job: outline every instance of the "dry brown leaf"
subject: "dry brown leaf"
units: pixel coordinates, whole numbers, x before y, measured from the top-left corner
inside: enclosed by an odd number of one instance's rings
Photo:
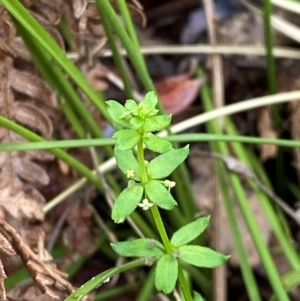
[[[20,59],[25,61],[26,62],[31,62],[32,60],[31,55],[27,49],[23,41],[20,37],[15,37],[12,41],[10,45],[10,48],[14,55]]]
[[[42,207],[40,203],[37,203],[36,199],[32,198],[30,194],[28,194],[24,191],[19,188],[8,185],[3,186],[5,187],[1,187],[0,204],[0,217],[5,218],[7,213],[17,220],[21,220],[23,218],[33,221],[43,221],[44,217],[44,212],[42,211]],[[6,180],[0,177],[1,181]]]
[[[196,98],[200,88],[204,81],[203,79],[189,79],[189,74],[181,74],[183,75],[172,76],[155,83],[156,88],[161,101],[167,113],[176,115],[191,105],[191,104]]]
[[[262,138],[276,138],[276,133],[273,128],[272,123],[270,107],[265,107],[258,109],[257,127],[259,133]],[[259,144],[260,154],[260,158],[263,162],[276,156],[278,148],[276,145],[266,144],[261,144],[260,146]]]
[[[12,69],[9,73],[9,79],[10,85],[12,89],[18,92],[30,97],[41,101],[47,105],[53,107],[57,105],[55,94],[45,82],[36,76],[26,72],[15,69]]]
[[[86,0],[73,0],[73,6],[74,16],[76,19],[80,18],[80,17],[85,11],[87,7],[88,3],[88,1]]]
[[[12,107],[12,112],[11,116],[16,122],[20,123],[29,128],[33,130],[36,130],[41,133],[41,135],[47,139],[51,139],[53,128],[52,123],[49,117],[41,110],[32,104],[28,103],[15,102]]]
[[[12,245],[14,249],[20,257],[23,263],[41,291],[43,293],[54,300],[59,300],[58,292],[72,293],[74,290],[72,286],[69,282],[64,279],[67,275],[59,271],[55,265],[51,262],[45,262],[40,259],[25,242],[22,238],[5,220],[0,218],[0,231],[6,238],[10,240]]]
[[[62,6],[60,0],[58,1],[51,1],[35,0],[31,0],[32,4],[34,4],[36,13],[43,17],[45,19],[49,21],[50,23],[55,25],[58,24],[61,18],[61,10],[60,10]]]

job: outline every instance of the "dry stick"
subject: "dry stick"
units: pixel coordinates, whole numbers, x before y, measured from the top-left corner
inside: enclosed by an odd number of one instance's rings
[[[272,200],[289,216],[300,226],[300,218],[298,214],[297,215],[297,210],[293,210],[290,206],[287,205],[285,201],[278,196],[269,188],[264,184],[262,182],[250,168],[245,164],[232,156],[228,156],[213,152],[197,151],[192,153],[198,154],[204,156],[208,156],[220,159],[224,162],[228,170],[232,171],[254,181],[257,186]]]
[[[220,54],[211,54],[212,69],[212,73],[213,95],[214,103],[216,108],[220,108],[224,106],[224,88],[223,67],[222,58]],[[214,282],[214,300],[219,301],[225,301],[227,293],[226,284],[226,265],[221,265],[221,266],[213,270]],[[209,42],[211,46],[215,47],[217,44],[217,32],[215,24],[214,5],[212,0],[203,0],[205,14],[206,16]],[[215,230],[214,233],[214,243],[216,250],[223,251],[221,243],[222,229],[222,225],[220,225],[220,214],[221,208],[220,204],[221,200],[220,195],[220,190],[218,184],[215,197],[214,216],[213,222]],[[223,128],[224,118],[220,117],[218,121],[220,128]],[[217,185],[216,175],[215,176],[215,181]]]

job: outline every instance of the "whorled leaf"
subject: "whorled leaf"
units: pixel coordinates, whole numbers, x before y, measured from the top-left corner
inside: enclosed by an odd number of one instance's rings
[[[169,254],[164,254],[158,261],[155,270],[155,286],[158,291],[162,291],[166,294],[170,293],[174,290],[176,283],[178,275],[178,260]]]
[[[122,170],[121,171],[128,177],[126,178],[132,179],[137,181],[141,181],[141,174],[140,167],[136,158],[131,150],[115,150],[114,152],[118,167]]]
[[[144,140],[143,138],[145,144],[148,149],[154,152],[160,153],[164,153],[169,151],[172,149],[173,149],[172,143],[162,138],[157,136],[150,133],[149,132],[146,136],[145,134]]]
[[[116,101],[112,100],[108,100],[110,101],[106,101],[108,114],[109,114],[114,123],[115,123],[118,125],[125,127],[130,127],[130,125],[129,120],[125,117],[128,116],[129,112],[125,107]]]
[[[116,150],[127,150],[131,149],[135,146],[136,146],[140,139],[141,138],[138,132],[134,130],[128,129],[123,129],[125,130],[120,130],[116,132],[113,136],[117,141],[115,147]]]
[[[184,245],[178,248],[179,254],[180,259],[192,265],[199,267],[209,268],[213,268],[221,265],[226,262],[229,258],[231,256],[224,255],[209,248],[200,246],[192,245]]]
[[[141,201],[142,199],[144,189],[142,185],[138,184],[126,188],[120,193],[115,202],[113,206],[112,213],[112,218],[116,223],[120,223],[124,221],[135,209]]]
[[[111,243],[111,245],[114,251],[118,254],[122,256],[129,257],[146,257],[161,256],[165,253],[163,245],[160,242],[153,239],[144,238],[140,238],[138,239],[130,240],[122,242]]]
[[[150,161],[150,162],[147,166],[147,172],[148,176],[152,179],[162,179],[167,177],[186,159],[189,153],[189,147],[188,145],[183,148],[178,149],[174,149],[162,154]]]
[[[154,132],[159,131],[164,129],[170,124],[171,120],[171,115],[157,115],[159,116],[154,116],[148,117],[145,119],[144,130],[147,132]]]
[[[158,102],[158,99],[156,94],[154,91],[150,91],[145,95],[144,99],[140,102],[138,106],[138,110],[139,116],[141,116],[143,118],[156,115],[158,112],[159,111],[155,108]]]
[[[164,209],[169,210],[173,209],[177,204],[177,203],[164,185],[160,182],[155,180],[150,180],[145,186],[145,191],[147,196],[151,202]]]
[[[178,247],[186,244],[190,242],[199,236],[207,227],[209,223],[210,217],[211,216],[206,216],[208,217],[202,217],[182,227],[174,233],[171,239],[171,241],[172,245]]]
[[[198,293],[194,291],[194,301],[204,301],[203,297]]]
[[[132,115],[136,116],[138,113],[138,106],[137,102],[131,99],[127,99],[125,103],[125,108],[129,111],[130,111]]]

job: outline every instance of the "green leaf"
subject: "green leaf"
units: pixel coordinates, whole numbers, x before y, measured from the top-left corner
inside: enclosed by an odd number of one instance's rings
[[[106,101],[107,107],[107,111],[113,121],[118,125],[120,125],[124,127],[129,127],[130,125],[128,118],[125,117],[130,115],[127,114],[129,114],[128,110],[122,105],[116,101],[112,100],[108,100],[110,101]]]
[[[204,301],[203,297],[197,292],[194,291],[194,301]]]
[[[136,158],[131,150],[115,150],[114,152],[118,167],[119,167],[124,174],[128,177],[128,171],[133,171],[134,175],[128,178],[138,181],[141,181],[141,176],[140,167]]]
[[[185,246],[181,246],[178,250],[180,254],[179,257],[182,260],[192,265],[199,267],[209,268],[213,268],[221,265],[228,260],[230,256],[224,255],[209,248],[200,246],[190,245],[183,245]]]
[[[147,132],[153,132],[162,130],[168,126],[170,124],[171,120],[171,115],[160,115],[158,116],[148,117],[145,119],[144,130]]]
[[[125,130],[120,130],[116,132],[113,136],[117,141],[115,147],[115,149],[120,150],[127,150],[132,148],[135,146],[136,146],[140,139],[140,136],[138,132],[134,130],[128,129],[123,129]]]
[[[136,103],[137,102],[131,99],[127,99],[125,104],[125,108],[129,111],[130,111],[130,113],[136,116],[138,114],[137,109],[138,111],[138,104]]]
[[[171,241],[172,245],[178,247],[186,244],[190,242],[200,235],[207,227],[209,223],[210,217],[211,216],[206,216],[208,217],[202,217],[184,226],[174,233],[171,239]]]
[[[153,239],[144,238],[141,238],[137,239],[123,242],[111,243],[112,248],[113,248],[116,253],[122,256],[129,257],[146,257],[161,256],[165,254],[163,245],[159,242]]]
[[[137,130],[142,127],[144,126],[144,121],[145,120],[141,119],[142,118],[138,116],[136,117],[132,117],[130,120],[130,124],[132,129]]]
[[[169,210],[173,209],[176,204],[177,206],[177,203],[164,185],[158,181],[152,180],[145,185],[145,191],[148,198],[151,202],[155,204],[164,209]]]
[[[144,189],[142,185],[138,184],[136,184],[131,187],[128,187],[123,190],[119,195],[116,200],[113,206],[112,213],[112,218],[114,222],[119,223],[123,222],[126,218],[128,216],[133,212],[142,199]]]
[[[155,108],[158,102],[158,99],[154,91],[151,91],[147,93],[142,101],[138,106],[139,116],[143,118],[147,117],[148,116],[153,116],[157,114],[158,112],[157,108],[156,110]]]
[[[170,293],[174,290],[176,283],[178,275],[178,263],[177,259],[168,254],[165,254],[158,260],[157,265],[155,271],[155,286],[158,291],[162,291],[166,294]]]
[[[161,179],[165,178],[171,174],[186,158],[188,155],[189,151],[189,147],[188,145],[183,148],[178,149],[174,149],[162,154],[150,161],[150,162],[147,166],[147,170],[148,176],[152,179]]]
[[[164,153],[172,149],[173,149],[172,143],[162,138],[157,136],[150,133],[144,137],[144,142],[148,149],[154,152],[163,153]]]

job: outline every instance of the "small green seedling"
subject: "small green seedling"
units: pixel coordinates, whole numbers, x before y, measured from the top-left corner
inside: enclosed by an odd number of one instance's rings
[[[158,291],[162,291],[167,294],[173,292],[178,279],[185,301],[200,301],[204,299],[196,291],[193,298],[189,286],[185,278],[181,264],[183,262],[199,267],[214,268],[224,263],[229,257],[205,247],[189,244],[207,228],[209,221],[209,217],[202,217],[184,226],[175,232],[169,240],[158,208],[171,211],[177,204],[170,191],[176,183],[166,178],[188,157],[189,147],[174,149],[170,142],[152,133],[161,131],[171,123],[171,115],[158,115],[159,111],[155,108],[159,100],[154,92],[148,92],[142,102],[138,104],[134,100],[128,99],[124,106],[113,100],[107,101],[108,112],[116,127],[121,128],[113,136],[116,140],[114,152],[118,167],[128,179],[128,185],[118,196],[112,209],[112,219],[117,223],[122,223],[136,209],[150,210],[161,238],[162,242],[149,238],[141,238],[123,242],[111,243],[112,247],[117,254],[127,257],[137,257],[144,258],[146,264],[156,262],[155,275],[155,286]],[[82,296],[103,283],[103,279],[109,274],[99,275],[90,281],[66,299],[70,301],[81,300]],[[144,159],[144,147],[159,154],[149,162]],[[116,267],[111,273],[125,271],[126,264],[120,267]]]
[[[129,241],[113,243],[112,246],[117,254],[128,257],[143,257],[157,260],[155,278],[155,285],[158,290],[168,294],[174,290],[177,280],[181,260],[189,264],[199,267],[211,268],[216,267],[224,263],[229,257],[205,247],[189,244],[205,230],[209,222],[209,217],[202,217],[186,225],[174,233],[169,241],[157,207],[167,210],[172,210],[177,204],[170,192],[171,188],[175,186],[175,182],[165,179],[187,158],[189,151],[189,146],[174,150],[172,143],[152,133],[162,130],[171,123],[171,115],[158,115],[159,111],[155,108],[159,100],[154,92],[148,92],[143,101],[138,104],[133,100],[127,100],[124,106],[115,101],[107,101],[108,112],[115,124],[123,128],[113,135],[116,140],[115,151],[116,160],[119,167],[129,180],[128,185],[120,194],[116,200],[112,210],[112,219],[117,223],[121,223],[138,207],[147,210],[151,210],[163,243],[150,238],[142,238]],[[144,158],[144,146],[158,155],[148,163]],[[194,300],[199,300],[198,294]],[[186,283],[181,283],[182,287]]]

